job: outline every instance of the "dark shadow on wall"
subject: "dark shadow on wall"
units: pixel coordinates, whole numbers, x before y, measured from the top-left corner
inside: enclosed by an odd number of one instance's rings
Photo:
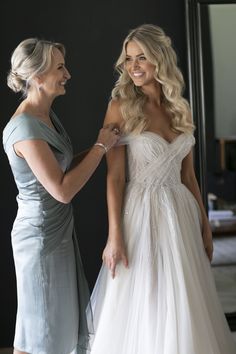
[[[143,23],[151,23],[159,25],[170,35],[178,55],[181,68],[186,79],[187,68],[185,32],[184,2],[180,0],[148,0],[144,2],[139,0],[121,1],[108,0],[80,2],[74,1],[65,2],[60,0],[42,1],[34,6],[27,0],[23,2],[0,2],[0,21],[1,53],[0,57],[1,107],[1,117],[0,122],[1,132],[19,102],[20,97],[10,92],[6,85],[6,78],[11,52],[21,40],[30,37],[39,37],[63,42],[66,46],[67,52],[66,64],[73,77],[68,84],[66,96],[58,98],[54,105],[54,109],[64,124],[71,138],[75,151],[83,150],[95,142],[98,131],[102,124],[111,89],[115,80],[113,65],[121,49],[121,44],[129,29],[133,28]],[[104,160],[90,181],[73,201],[77,228],[84,267],[91,290],[96,279],[101,263],[101,255],[107,236],[107,224],[105,186],[106,167]],[[15,278],[10,239],[10,232],[16,212],[16,190],[6,157],[2,149],[0,149],[1,173],[1,222],[2,220],[0,243],[1,254],[0,259],[0,347],[11,346],[13,341],[16,306],[16,297]]]

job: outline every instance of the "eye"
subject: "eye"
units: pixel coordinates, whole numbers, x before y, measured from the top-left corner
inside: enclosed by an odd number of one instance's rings
[[[126,57],[125,61],[127,62],[131,61],[131,57]]]
[[[140,55],[139,60],[144,61],[146,60],[146,57],[145,56],[141,56]]]

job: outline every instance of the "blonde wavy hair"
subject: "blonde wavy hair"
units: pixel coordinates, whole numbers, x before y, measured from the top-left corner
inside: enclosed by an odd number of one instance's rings
[[[120,101],[121,107],[121,111],[124,121],[123,129],[125,133],[131,133],[138,134],[147,129],[149,122],[148,118],[144,113],[144,107],[147,101],[147,97],[140,87],[135,86],[126,69],[125,65],[127,44],[131,41],[135,41],[141,48],[147,60],[156,67],[154,77],[156,81],[160,83],[162,96],[161,98],[167,112],[171,118],[171,129],[176,132],[187,132],[192,133],[194,126],[188,101],[182,97],[183,90],[185,86],[182,74],[177,65],[177,57],[175,52],[171,45],[171,40],[160,27],[149,24],[144,24],[130,31],[123,43],[123,47],[120,55],[116,63],[115,68],[119,72],[119,77],[112,91],[112,98]]]

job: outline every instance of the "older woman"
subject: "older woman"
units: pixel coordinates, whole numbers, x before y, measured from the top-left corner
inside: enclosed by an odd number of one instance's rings
[[[11,68],[8,78],[8,85],[15,92],[23,92],[24,98],[3,131],[3,142],[19,193],[17,197],[18,209],[12,232],[12,242],[17,281],[18,306],[14,347],[14,353],[49,354],[69,354],[77,345],[79,354],[86,351],[90,329],[84,312],[89,303],[89,294],[80,259],[77,241],[75,233],[71,200],[80,190],[88,180],[105,154],[119,138],[118,131],[112,124],[100,131],[97,141],[83,159],[73,157],[70,140],[60,121],[51,109],[51,105],[56,97],[65,94],[65,87],[70,75],[65,65],[65,49],[62,44],[31,38],[20,43],[13,53],[11,60]]]

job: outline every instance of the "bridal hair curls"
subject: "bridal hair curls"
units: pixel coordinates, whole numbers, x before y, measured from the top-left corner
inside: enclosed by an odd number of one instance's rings
[[[53,52],[53,48],[58,48],[65,57],[65,48],[63,44],[39,39],[35,38],[30,38],[23,41],[17,46],[12,55],[11,60],[11,68],[8,74],[7,79],[7,83],[10,88],[15,92],[22,92],[26,96],[29,89],[31,85],[32,79],[37,75],[43,74],[49,69],[51,65]]]
[[[147,97],[139,87],[135,86],[128,73],[125,67],[126,53],[127,44],[131,41],[135,41],[141,48],[148,61],[156,66],[154,77],[156,81],[160,83],[161,87],[161,101],[171,118],[171,129],[176,132],[193,132],[194,126],[192,121],[190,108],[187,100],[182,97],[184,86],[184,81],[180,70],[177,65],[177,56],[171,44],[171,40],[160,27],[149,24],[144,24],[130,31],[123,43],[123,47],[120,55],[116,63],[115,68],[119,72],[119,77],[112,91],[112,99],[118,99],[121,103],[121,111],[124,121],[124,132],[137,134],[147,129],[149,122],[148,118],[144,113],[144,106],[147,101]]]

